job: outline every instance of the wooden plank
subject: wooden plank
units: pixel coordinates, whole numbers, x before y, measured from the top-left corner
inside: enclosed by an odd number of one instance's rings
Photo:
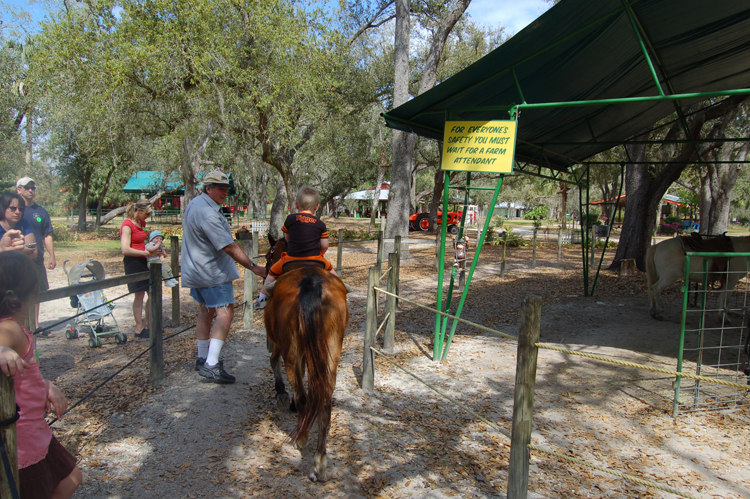
[[[39,294],[38,303],[41,303],[67,297],[73,296],[91,291],[109,288],[130,283],[149,280],[150,272],[140,273],[116,277],[99,281],[92,281],[77,285],[60,288],[50,289]]]

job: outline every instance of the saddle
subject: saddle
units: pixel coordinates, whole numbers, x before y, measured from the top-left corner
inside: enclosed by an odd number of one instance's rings
[[[734,247],[732,239],[725,233],[719,236],[710,236],[706,237],[694,232],[689,236],[678,236],[685,252],[734,252]],[[711,282],[719,281],[723,282],[721,274],[727,271],[728,267],[728,258],[723,258],[719,257],[710,259],[708,270],[708,281]]]
[[[319,260],[289,260],[283,264],[282,268],[284,273],[285,273],[302,268],[315,268],[315,267],[323,269],[327,266],[325,263]]]

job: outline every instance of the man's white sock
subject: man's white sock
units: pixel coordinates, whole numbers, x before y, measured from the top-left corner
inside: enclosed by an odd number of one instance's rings
[[[207,357],[209,348],[209,340],[197,340],[198,355],[197,356],[204,359]]]
[[[224,343],[224,341],[212,338],[210,341],[208,352],[206,359],[206,366],[214,366],[219,362],[220,353]]]

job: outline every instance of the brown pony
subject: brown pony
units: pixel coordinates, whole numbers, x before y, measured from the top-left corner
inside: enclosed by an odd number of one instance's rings
[[[338,363],[349,315],[344,285],[338,277],[318,267],[308,266],[286,272],[277,279],[271,298],[264,311],[264,318],[271,365],[274,373],[277,404],[284,409],[288,404],[291,411],[298,411],[298,425],[290,436],[291,443],[302,449],[306,446],[312,425],[318,420],[318,443],[314,459],[314,466],[309,478],[314,481],[325,481],[327,477],[326,441],[330,426],[332,397],[335,387]],[[267,268],[280,258],[286,246],[284,239],[276,242],[269,237],[272,247],[267,256]],[[283,357],[285,370],[293,391],[293,400],[291,404],[282,376],[280,357]],[[306,369],[308,377],[308,391],[306,394],[303,380]]]

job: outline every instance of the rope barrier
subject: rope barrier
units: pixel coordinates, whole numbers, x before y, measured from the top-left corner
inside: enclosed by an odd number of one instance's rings
[[[379,280],[383,280],[383,278],[389,274],[393,269],[393,267],[389,267],[389,268],[385,270],[383,274],[380,276]]]
[[[700,499],[699,497],[655,482],[637,477],[626,473],[620,472],[596,465],[580,459],[572,457],[542,448],[529,443],[528,448],[533,450],[584,466],[636,483],[644,485],[690,499]]]
[[[500,332],[487,327],[452,315],[413,301],[398,295],[377,287],[374,287],[374,289],[383,293],[419,307],[442,315],[448,317],[476,328],[502,337],[516,341],[518,341],[517,337],[509,334]]]
[[[534,343],[539,348],[541,348],[579,356],[629,367],[637,368],[660,373],[703,381],[741,389],[742,390],[747,390],[749,386],[727,381],[671,370],[643,365],[626,361],[622,361],[594,354],[567,349],[553,345],[544,343]]]
[[[644,485],[690,499],[701,499],[689,493],[680,491],[671,487],[625,473],[599,466],[577,458],[564,455],[557,452],[551,451],[529,443],[528,448],[549,455],[603,472],[635,483]],[[512,438],[510,432],[489,421],[466,406],[447,395],[438,389],[429,385],[423,380],[396,362],[390,359],[388,355],[371,346],[370,349],[380,355],[386,360],[433,391],[486,424],[492,429],[501,433],[507,437]]]
[[[390,312],[388,312],[378,328],[375,334],[376,338],[378,334],[379,334],[386,323],[390,315]]]
[[[380,355],[389,362],[433,391],[486,424],[491,428],[509,438],[511,436],[510,432],[506,430],[494,423],[488,420],[463,404],[457,401],[440,390],[429,385],[423,380],[394,361],[386,354],[371,346],[370,349]]]
[[[68,413],[85,401],[92,395],[115,377],[152,349],[150,345],[147,349],[142,352],[120,369],[109,377],[83,397],[68,409],[67,413]],[[164,342],[195,327],[195,325],[192,325],[178,332],[163,339]],[[49,423],[50,427],[60,419],[57,417]]]

